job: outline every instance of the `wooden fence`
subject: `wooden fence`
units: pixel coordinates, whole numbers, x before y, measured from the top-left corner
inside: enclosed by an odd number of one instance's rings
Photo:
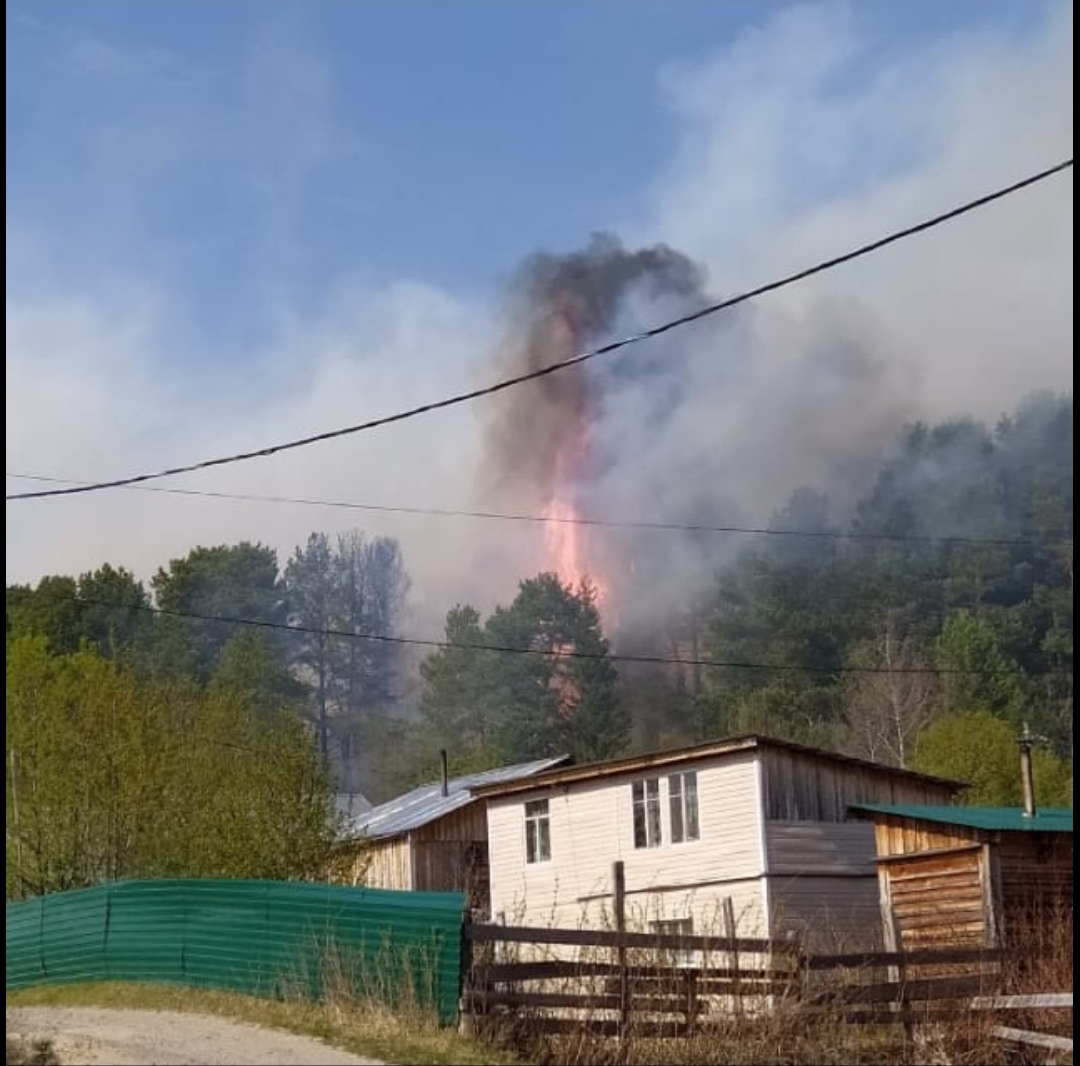
[[[1069,1011],[1069,1026],[1053,1027],[1071,1032],[1072,993],[1003,995],[1002,952],[982,949],[927,949],[905,952],[806,954],[795,941],[731,936],[720,937],[628,932],[619,917],[619,895],[616,891],[615,928],[606,930],[542,928],[468,923],[464,930],[465,956],[461,1014],[464,1028],[475,1028],[480,1019],[504,1025],[524,1021],[532,1033],[588,1033],[599,1036],[685,1036],[738,1015],[757,1016],[783,1009],[821,1015],[852,1024],[901,1024],[911,1033],[917,1025],[954,1019],[974,1011],[1003,1012],[1007,1018],[1028,1017],[1033,1010]],[[1072,1037],[1001,1024],[993,1029],[998,1038],[1058,1052],[1071,1052]]]

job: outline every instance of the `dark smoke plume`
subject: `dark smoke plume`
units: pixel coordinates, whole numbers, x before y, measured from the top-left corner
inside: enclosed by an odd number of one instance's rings
[[[515,374],[536,370],[610,338],[625,301],[633,294],[651,302],[672,299],[684,308],[701,306],[703,274],[689,259],[663,244],[629,252],[615,236],[595,235],[584,250],[564,255],[539,253],[526,260],[513,281],[507,340],[498,354],[502,371]],[[588,364],[548,376],[503,395],[486,430],[485,464],[489,487],[498,497],[541,507],[568,482],[585,482],[603,459],[589,448],[590,428],[602,410],[605,385],[611,375],[648,373],[647,361],[631,349],[612,358],[620,361],[614,371]]]

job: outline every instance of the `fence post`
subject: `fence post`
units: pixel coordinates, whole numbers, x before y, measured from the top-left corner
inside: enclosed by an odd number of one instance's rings
[[[739,957],[737,948],[733,944],[730,953],[732,977],[734,993],[734,1006],[736,1015],[742,1013],[742,993]],[[737,932],[733,901],[730,896],[724,896],[722,903],[722,910],[724,930],[724,935],[732,940],[736,940]]]
[[[473,1036],[476,1030],[472,1013],[474,1006],[470,1001],[469,993],[473,986],[472,974],[473,956],[472,939],[466,934],[472,922],[473,911],[467,908],[464,913],[461,936],[459,999],[459,1031],[462,1035]]]
[[[630,1009],[630,991],[627,967],[627,955],[624,936],[626,929],[625,902],[625,870],[623,861],[617,859],[613,864],[612,874],[613,886],[613,906],[615,926],[617,935],[616,952],[616,962],[619,984],[619,1011],[618,1026],[619,1060],[623,1062]]]

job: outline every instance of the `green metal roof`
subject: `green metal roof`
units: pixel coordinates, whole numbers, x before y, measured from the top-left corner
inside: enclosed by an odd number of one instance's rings
[[[1073,813],[1071,808],[1042,808],[1029,818],[1021,808],[1001,807],[974,807],[906,804],[852,804],[849,809],[854,813],[880,814],[993,831],[1023,831],[1069,833],[1073,832]]]

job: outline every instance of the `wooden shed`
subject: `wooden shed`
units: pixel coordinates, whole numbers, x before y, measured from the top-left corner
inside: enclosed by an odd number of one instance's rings
[[[946,946],[998,947],[1008,945],[1030,932],[1032,922],[1057,921],[1072,914],[1073,872],[1072,809],[1044,809],[1027,813],[1021,808],[860,804],[851,806],[852,817],[874,821],[879,888],[886,946],[891,950]]]
[[[482,787],[515,780],[553,769],[568,761],[568,756],[560,756],[452,778],[426,784],[361,814],[350,821],[338,850],[337,870],[343,870],[347,883],[385,889],[428,891],[458,891],[467,893],[470,907],[483,911],[488,909],[489,864],[487,819],[483,802],[474,793]]]

